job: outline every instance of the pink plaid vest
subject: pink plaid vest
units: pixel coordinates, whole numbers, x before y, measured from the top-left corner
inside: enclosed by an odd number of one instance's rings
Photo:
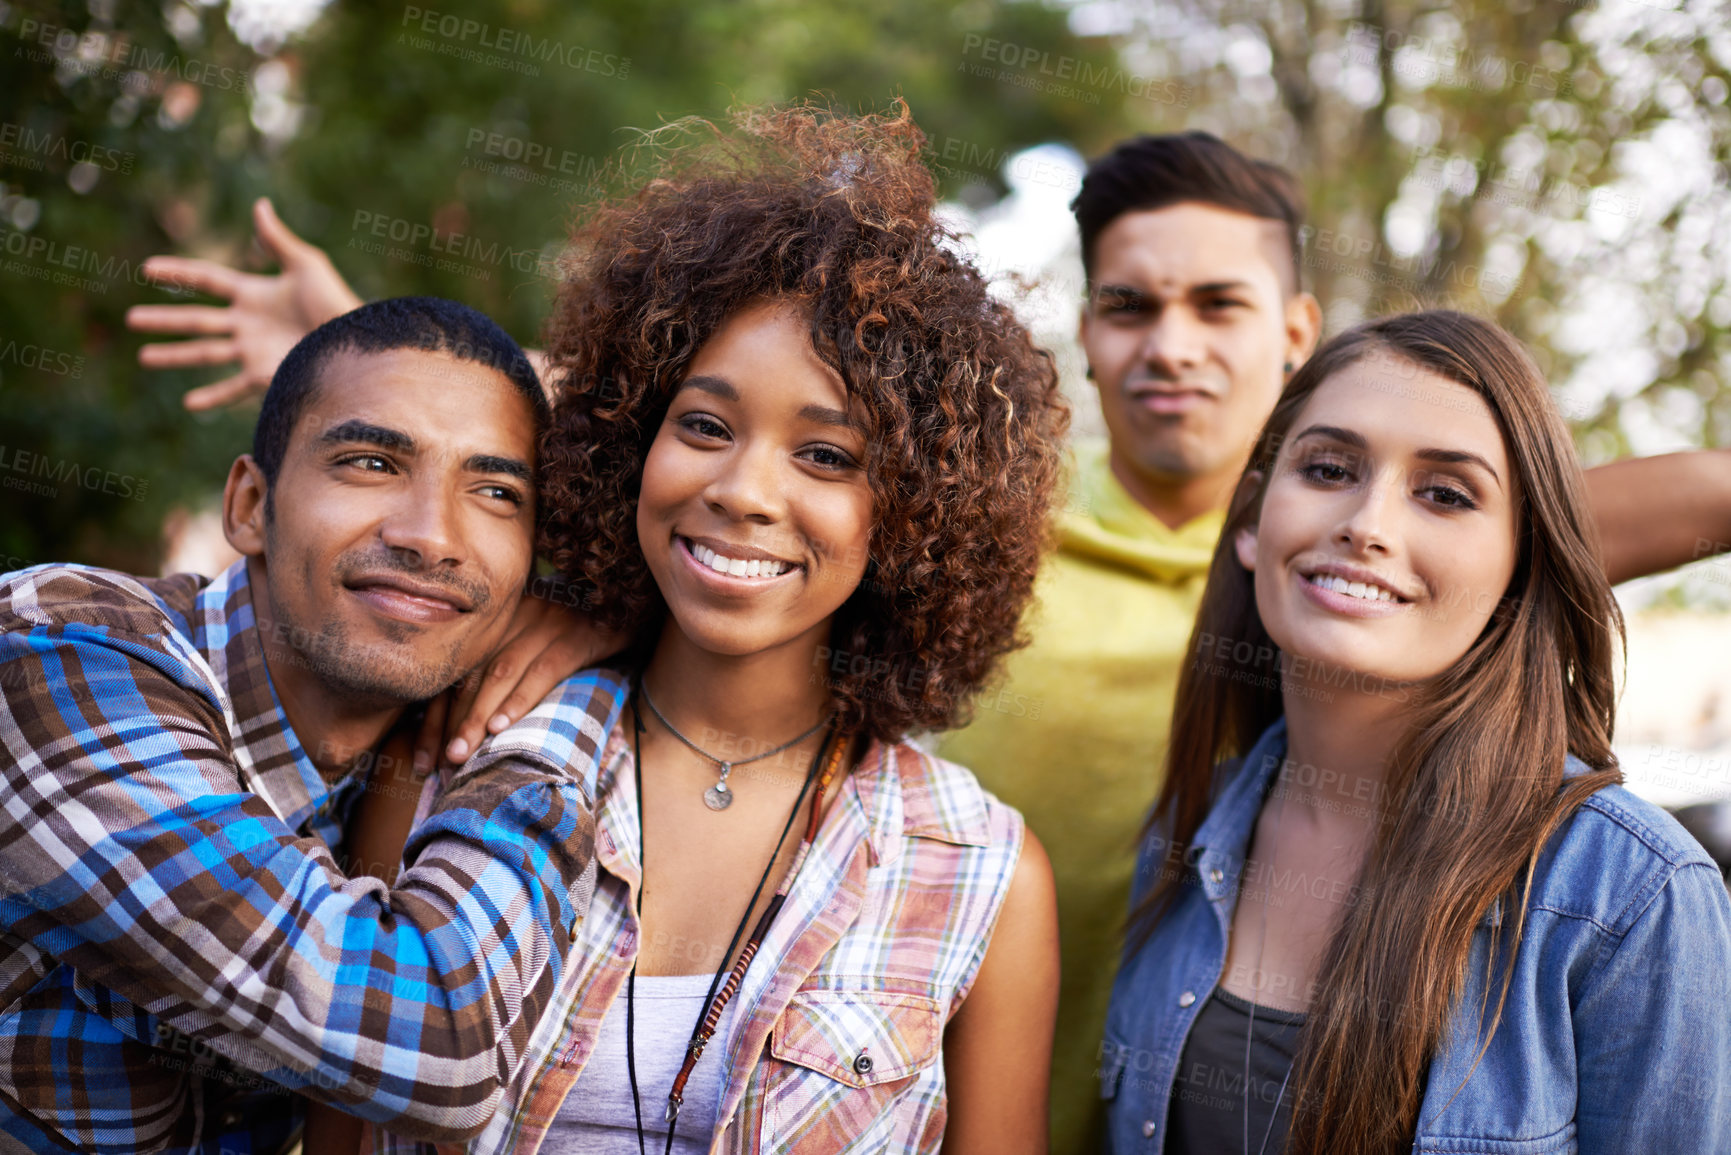
[[[944,1030],[974,981],[1019,858],[1024,828],[1019,814],[987,794],[969,771],[904,743],[873,743],[853,773],[842,781],[784,906],[738,994],[740,1020],[723,1060],[727,1075],[712,1152],[937,1152],[947,1116],[942,1046]],[[640,874],[631,749],[622,726],[615,726],[602,759],[596,850],[600,871],[595,895],[556,995],[498,1114],[469,1148],[472,1153],[533,1152],[580,1074],[608,1008],[621,994],[638,947],[634,902]]]

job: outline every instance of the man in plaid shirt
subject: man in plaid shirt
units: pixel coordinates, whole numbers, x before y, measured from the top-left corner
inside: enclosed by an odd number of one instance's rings
[[[593,784],[597,751],[623,703],[624,687],[602,673],[571,677],[522,722],[488,739],[465,765],[425,791],[395,884],[344,874],[332,856],[357,795],[386,787],[372,753],[415,704],[470,673],[503,638],[532,565],[534,448],[548,405],[520,348],[481,315],[451,302],[407,298],[365,306],[314,331],[284,360],[262,409],[252,455],[236,460],[224,494],[225,533],[244,558],[217,578],[142,579],[82,566],[41,566],[0,576],[0,1151],[277,1151],[293,1140],[308,1096],[425,1140],[461,1140],[486,1124],[550,998],[593,884]]]

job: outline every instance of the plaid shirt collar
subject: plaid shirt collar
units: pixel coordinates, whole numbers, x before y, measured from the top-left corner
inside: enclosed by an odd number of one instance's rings
[[[863,840],[871,867],[894,863],[908,837],[931,838],[956,845],[983,847],[990,843],[989,817],[984,802],[939,791],[924,760],[906,757],[899,766],[904,772],[893,775],[882,772],[889,763],[889,747],[874,738],[865,746],[852,771],[831,787],[836,793],[818,833],[812,852],[841,860],[852,853],[852,848]],[[633,748],[626,726],[622,721],[614,727],[601,757],[601,794],[597,814],[597,855],[600,865],[635,891],[641,880]],[[840,814],[855,815],[845,821]]]
[[[190,642],[211,666],[212,684],[226,688],[225,717],[234,745],[235,759],[246,782],[294,830],[304,830],[311,821],[329,845],[339,846],[341,808],[358,787],[353,774],[332,783],[325,780],[303,748],[273,687],[252,596],[247,561],[241,558],[199,593],[187,631]],[[287,643],[285,630],[277,629],[274,649],[284,660],[297,660]]]

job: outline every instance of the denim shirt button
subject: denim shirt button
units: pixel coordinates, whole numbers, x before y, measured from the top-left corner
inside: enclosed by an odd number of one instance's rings
[[[1195,993],[1186,989],[1179,997],[1177,1001],[1180,1008],[1188,1008],[1195,1002],[1196,998]],[[1150,1122],[1147,1126],[1153,1126]]]
[[[1156,1124],[1154,1120],[1145,1120],[1141,1127],[1142,1135],[1146,1138],[1150,1138],[1155,1134],[1156,1128]]]
[[[1214,868],[1209,873],[1210,881],[1217,884],[1223,880],[1223,872],[1218,868]]]

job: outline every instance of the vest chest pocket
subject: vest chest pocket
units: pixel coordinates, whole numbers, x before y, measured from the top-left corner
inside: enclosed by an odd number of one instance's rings
[[[921,996],[878,992],[819,991],[800,992],[791,1000],[770,1039],[771,1057],[816,1071],[850,1087],[862,1088],[901,1080],[928,1066],[940,1050],[943,1016],[935,1000]]]
[[[940,1057],[945,1014],[937,1001],[925,996],[875,991],[807,990],[794,995],[770,1035],[763,1102],[761,1152],[820,1150],[841,1152],[934,1150],[945,1118],[942,1075],[921,1079]]]

